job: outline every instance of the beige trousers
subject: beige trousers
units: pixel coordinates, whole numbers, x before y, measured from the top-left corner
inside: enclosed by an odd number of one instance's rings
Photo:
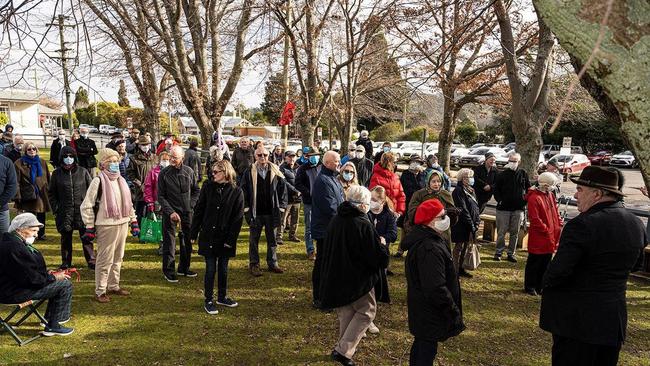
[[[351,359],[354,354],[359,343],[369,326],[374,320],[376,313],[376,304],[374,288],[369,293],[352,303],[335,309],[338,316],[340,329],[339,340],[335,348],[336,351],[347,358]]]
[[[129,222],[119,225],[106,225],[96,226],[96,235],[97,251],[95,267],[95,277],[96,287],[95,292],[97,296],[105,294],[107,290],[116,290],[120,289],[120,272],[125,248],[125,244],[128,233]]]

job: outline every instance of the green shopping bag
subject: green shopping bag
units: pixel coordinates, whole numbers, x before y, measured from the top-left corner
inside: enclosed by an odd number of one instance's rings
[[[159,243],[162,239],[162,222],[157,219],[156,215],[152,212],[142,219],[141,224],[140,241],[147,243]]]

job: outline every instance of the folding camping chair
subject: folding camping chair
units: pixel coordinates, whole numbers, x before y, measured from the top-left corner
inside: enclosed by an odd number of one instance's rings
[[[3,318],[0,315],[0,332],[6,329],[19,346],[25,345],[43,336],[41,332],[37,336],[24,340],[19,337],[14,328],[19,326],[33,314],[39,319],[41,323],[47,324],[47,320],[41,315],[38,309],[46,300],[30,300],[20,304],[2,304],[13,309],[7,317]],[[14,324],[10,324],[10,322],[21,310],[27,308],[27,313]]]

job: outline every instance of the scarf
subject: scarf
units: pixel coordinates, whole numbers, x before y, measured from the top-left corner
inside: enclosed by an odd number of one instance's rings
[[[220,133],[216,131],[213,133],[212,139],[213,141],[212,146],[217,146],[218,148],[222,153],[224,156],[228,151],[228,147],[221,133]]]
[[[39,194],[39,189],[36,183],[36,178],[42,176],[43,172],[42,171],[42,167],[40,158],[37,154],[33,157],[27,156],[29,155],[25,155],[21,158],[22,161],[30,166],[30,181],[34,188],[35,193],[38,198]]]
[[[465,186],[463,183],[463,188],[465,192],[470,198],[471,199],[478,204],[474,189],[470,186]]]
[[[130,191],[126,182],[121,176],[119,172],[115,173],[106,170],[102,170],[99,175],[101,186],[102,184],[102,202],[105,208],[105,213],[107,217],[115,219],[120,219],[129,215],[132,208],[132,205]],[[114,181],[118,179],[118,184],[120,189],[122,201],[121,204],[121,209],[118,205],[115,195],[111,186],[110,181]]]

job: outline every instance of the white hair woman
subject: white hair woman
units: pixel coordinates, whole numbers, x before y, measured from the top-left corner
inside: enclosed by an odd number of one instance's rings
[[[460,276],[467,277],[473,277],[462,267],[467,250],[469,242],[475,240],[480,222],[480,216],[478,202],[476,195],[472,186],[474,185],[473,170],[466,168],[461,168],[457,174],[457,185],[452,194],[454,204],[459,210],[458,222],[451,227],[451,238],[455,245],[453,255],[454,265]]]
[[[343,188],[344,192],[344,197],[351,187],[359,184],[357,178],[357,173],[355,165],[351,162],[346,162],[340,169],[340,173],[337,177],[341,184]]]
[[[358,185],[350,187],[346,201],[339,206],[337,214],[331,220],[322,251],[318,253],[321,258],[320,296],[322,307],[336,310],[339,320],[339,339],[331,354],[333,360],[345,365],[354,365],[351,360],[362,337],[375,318],[376,310],[375,287],[388,264],[389,256],[387,245],[381,243],[379,236],[367,215],[370,208],[371,194],[367,188]],[[377,293],[378,298],[383,297]]]
[[[131,198],[131,193],[125,179],[121,176],[119,167],[120,157],[119,153],[111,149],[102,149],[100,153],[100,173],[92,180],[81,206],[82,218],[86,227],[84,237],[91,241],[97,238],[97,253],[95,267],[95,299],[102,304],[110,301],[109,294],[121,296],[128,296],[130,292],[120,287],[120,275],[126,240],[130,222],[131,232],[134,237],[138,236],[140,231]]]

